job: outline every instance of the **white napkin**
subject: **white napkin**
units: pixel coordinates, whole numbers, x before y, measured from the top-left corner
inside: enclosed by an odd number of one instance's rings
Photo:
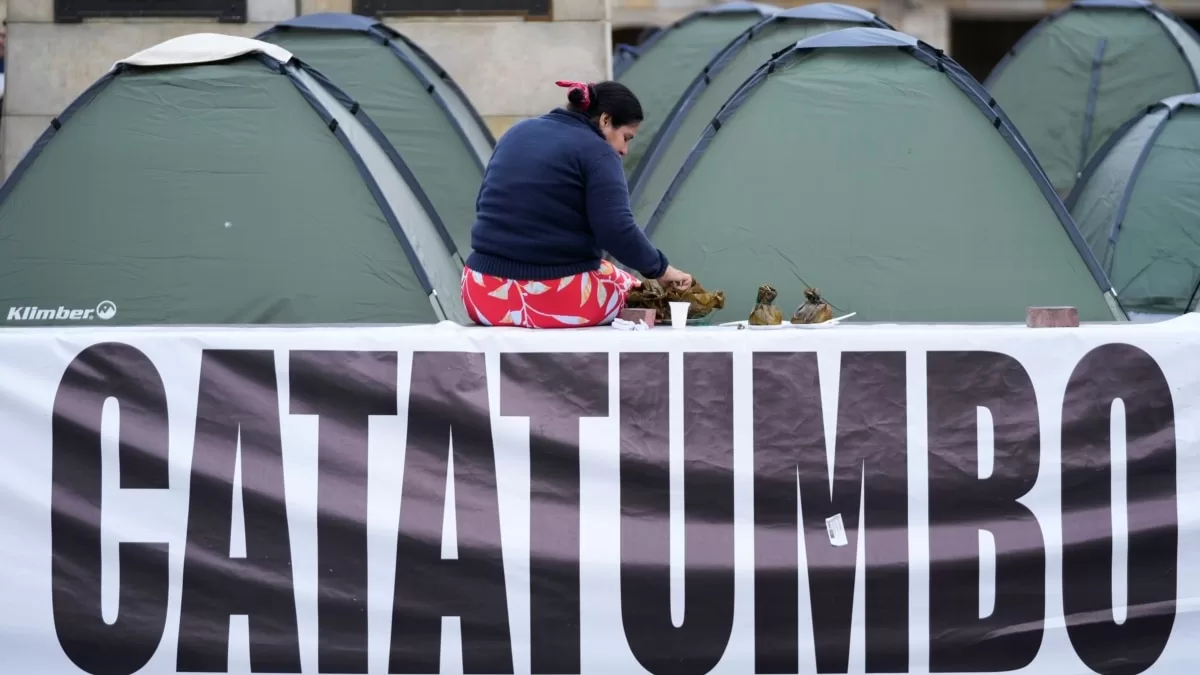
[[[648,330],[649,326],[643,321],[634,322],[618,318],[615,318],[612,323],[612,327],[618,330],[631,330],[633,331]]]

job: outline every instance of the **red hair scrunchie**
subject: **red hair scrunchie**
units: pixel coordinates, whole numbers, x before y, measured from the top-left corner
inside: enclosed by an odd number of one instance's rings
[[[582,93],[582,100],[580,104],[581,110],[586,111],[590,106],[590,85],[582,82],[561,80],[557,81],[555,85],[573,90],[580,90]]]

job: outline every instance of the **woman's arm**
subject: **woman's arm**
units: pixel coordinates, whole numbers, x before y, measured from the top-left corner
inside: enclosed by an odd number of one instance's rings
[[[606,150],[585,163],[585,175],[586,205],[589,222],[600,246],[620,262],[639,272],[647,279],[657,279],[665,273],[668,267],[667,257],[653,245],[636,223],[631,210],[628,188],[621,162],[615,151]]]

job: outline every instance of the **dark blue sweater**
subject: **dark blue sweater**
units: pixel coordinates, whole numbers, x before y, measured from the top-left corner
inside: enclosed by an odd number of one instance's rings
[[[562,277],[598,269],[604,251],[608,251],[616,260],[651,279],[662,276],[668,263],[636,224],[631,211],[628,188],[620,158],[586,116],[559,108],[543,116],[517,123],[501,137],[490,160],[477,201],[477,217],[472,229],[472,252],[467,261],[468,267],[481,273],[518,280],[542,280]]]

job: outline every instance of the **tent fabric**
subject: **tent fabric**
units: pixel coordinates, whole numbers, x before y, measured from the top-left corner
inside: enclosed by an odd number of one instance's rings
[[[1127,310],[1144,315],[1176,315],[1195,309],[1200,281],[1200,93],[1169,98],[1137,115],[1115,133],[1089,164],[1067,203],[1082,234],[1111,279]]]
[[[288,29],[321,30],[363,33],[389,45],[406,64],[416,68],[420,73],[434,88],[466,135],[482,164],[486,165],[495,146],[494,136],[466,95],[445,69],[440,66],[435,59],[409,38],[374,18],[354,14],[329,12],[301,15],[276,25],[264,33]]]
[[[780,291],[779,304],[786,314],[801,303],[804,285],[818,286],[839,314],[857,312],[856,321],[1020,321],[1029,306],[1071,305],[1084,320],[1125,319],[1102,271],[1014,129],[990,104],[984,91],[957,63],[912,37],[880,28],[854,27],[806,39],[759,68],[726,103],[706,129],[646,228],[651,240],[707,287],[725,290],[729,318],[739,319],[750,314],[758,285],[769,282]]]
[[[1048,17],[1029,30],[987,78],[986,87],[1021,131],[1060,196],[1068,194],[1089,160],[1119,126],[1137,111],[1169,96],[1200,90],[1200,39],[1190,27],[1165,10],[1151,3],[1125,0],[1078,0]]]
[[[655,35],[638,49],[638,57],[624,69],[617,80],[632,89],[642,103],[644,118],[638,133],[639,137],[630,147],[623,162],[628,176],[636,166],[646,147],[687,86],[715,54],[743,31],[763,18],[780,11],[774,6],[745,2],[730,2],[707,7],[692,13]]]
[[[281,50],[268,44],[229,59],[211,44],[211,35],[177,37],[170,49],[193,54],[212,48],[215,61],[158,68],[119,63],[56,118],[0,189],[0,268],[6,270],[0,300],[6,307],[53,309],[19,325],[80,324],[71,312],[113,303],[118,310],[103,323],[121,325],[177,324],[424,323],[446,319],[466,321],[457,293],[462,270],[447,247],[448,238],[406,167],[366,112],[322,75],[294,58],[285,64],[270,55]]]
[[[285,23],[263,32],[259,39],[283,47],[334,81],[364,107],[408,165],[452,237],[455,250],[464,258],[470,249],[470,230],[474,221],[476,199],[487,159],[476,153],[466,129],[475,122],[457,118],[448,104],[418,65],[418,60],[387,33],[378,31],[379,24],[364,20],[348,20],[336,14],[307,16],[297,25]]]
[[[709,122],[737,87],[775,53],[805,38],[857,24],[885,28],[890,26],[870,12],[854,7],[829,3],[819,3],[786,10],[766,18],[745,31],[712,59],[687,88],[646,150],[630,178],[632,189],[631,200],[637,222],[646,223],[692,148]]]

